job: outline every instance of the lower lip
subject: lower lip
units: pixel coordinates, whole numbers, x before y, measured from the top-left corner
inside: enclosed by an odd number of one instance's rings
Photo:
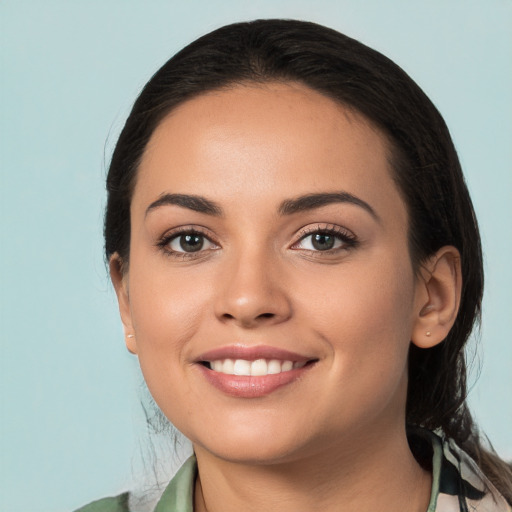
[[[244,398],[259,398],[270,394],[280,388],[300,379],[306,372],[310,370],[313,364],[309,364],[303,367],[284,372],[262,376],[247,376],[229,375],[214,371],[198,363],[199,369],[210,384],[219,390],[230,396]]]

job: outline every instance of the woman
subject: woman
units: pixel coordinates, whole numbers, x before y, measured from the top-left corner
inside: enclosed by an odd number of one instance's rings
[[[164,415],[191,440],[195,452],[166,489],[155,511],[305,510],[406,510],[410,511],[511,510],[512,474],[504,462],[482,447],[466,404],[466,377],[463,347],[480,312],[483,281],[480,241],[474,213],[449,133],[439,113],[417,85],[397,66],[382,55],[330,29],[299,21],[266,20],[227,26],[202,37],[178,53],[155,74],[136,101],[114,151],[107,182],[108,200],[105,222],[106,250],[129,350],[138,356],[148,388]],[[129,510],[128,494],[90,504],[82,510]]]

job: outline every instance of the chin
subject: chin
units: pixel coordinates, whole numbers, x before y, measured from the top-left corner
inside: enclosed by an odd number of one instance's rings
[[[220,459],[234,463],[253,465],[266,465],[277,464],[291,461],[300,452],[304,442],[291,434],[289,429],[283,428],[278,432],[261,429],[245,431],[239,428],[234,434],[228,436],[224,434],[214,437],[210,436],[206,439],[200,439],[192,441],[195,451],[203,450]]]
[[[297,446],[290,450],[283,447],[263,447],[254,445],[252,446],[243,446],[221,447],[217,450],[208,450],[212,455],[219,459],[232,463],[254,466],[263,466],[276,465],[293,461],[298,457],[293,457],[297,450]]]

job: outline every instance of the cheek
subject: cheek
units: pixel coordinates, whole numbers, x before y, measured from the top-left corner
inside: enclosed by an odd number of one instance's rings
[[[153,378],[158,378],[158,371],[164,380],[169,368],[185,363],[187,343],[199,330],[204,318],[206,303],[211,302],[210,291],[195,278],[193,273],[171,273],[165,261],[161,264],[154,261],[152,265],[132,264],[129,284],[131,315],[134,328],[137,334],[137,350],[142,369],[149,384]]]
[[[167,278],[154,267],[148,271],[134,273],[131,284],[130,299],[134,328],[137,335],[137,353],[141,370],[151,395],[166,416],[173,419],[186,418],[191,414],[190,408],[194,401],[194,391],[183,376],[187,363],[187,342],[196,334],[201,322],[202,308],[198,306],[202,299],[197,294],[183,292],[182,283]],[[179,429],[181,425],[179,421],[173,421]]]
[[[345,281],[345,286],[329,304],[330,316],[317,314],[316,329],[327,342],[332,353],[328,384],[331,396],[336,397],[336,408],[331,408],[334,424],[354,424],[360,427],[373,424],[378,417],[400,418],[404,410],[407,385],[407,364],[410,341],[410,323],[411,293],[410,280],[399,274],[393,274],[389,268],[385,280],[381,271],[374,274],[353,272]]]
[[[357,331],[364,332],[370,330],[376,332],[410,326],[411,315],[414,298],[414,277],[412,268],[408,259],[384,253],[375,253],[366,258],[355,259],[339,266],[334,266],[327,272],[322,269],[314,273],[306,274],[301,281],[303,288],[301,295],[307,298],[303,305],[316,310],[315,318],[327,326],[335,324],[337,319],[349,326]],[[297,286],[302,286],[298,281]]]
[[[331,354],[334,367],[339,370],[336,375],[355,377],[357,381],[361,375],[369,381],[382,380],[388,378],[392,381],[400,378],[405,369],[412,330],[414,291],[414,275],[408,260],[399,261],[391,256],[382,255],[372,260],[372,264],[365,262],[334,268],[330,276],[315,275],[303,282],[302,296],[308,298],[301,302],[302,315],[309,319],[313,328],[322,338]]]

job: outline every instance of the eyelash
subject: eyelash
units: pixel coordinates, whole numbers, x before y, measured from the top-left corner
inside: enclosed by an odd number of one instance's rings
[[[316,235],[324,235],[331,236],[341,242],[341,246],[322,251],[321,250],[301,249],[303,250],[316,255],[324,256],[332,255],[355,248],[359,245],[359,241],[355,235],[350,231],[335,225],[318,224],[317,226],[305,228],[300,235],[298,242],[296,242],[290,247],[293,249],[299,250],[298,245],[309,237]]]
[[[199,236],[218,248],[218,244],[213,241],[211,236],[204,232],[201,228],[195,227],[181,227],[165,234],[156,244],[167,256],[184,260],[187,259],[196,258],[200,256],[204,256],[205,249],[200,249],[194,252],[178,251],[174,250],[169,247],[170,243],[184,235]]]
[[[302,250],[314,255],[323,256],[333,255],[342,251],[346,251],[354,248],[358,246],[359,242],[356,236],[348,230],[335,225],[318,224],[317,226],[303,229],[299,236],[299,240],[293,244],[290,248],[294,250]],[[180,227],[164,235],[156,244],[167,256],[184,260],[204,256],[205,251],[216,250],[220,246],[213,241],[211,236],[198,227]],[[215,247],[208,249],[201,248],[197,251],[185,252],[173,250],[168,246],[174,241],[185,235],[199,236]],[[299,245],[310,236],[319,235],[333,236],[337,240],[341,242],[341,246],[325,250],[304,249],[300,249]]]

